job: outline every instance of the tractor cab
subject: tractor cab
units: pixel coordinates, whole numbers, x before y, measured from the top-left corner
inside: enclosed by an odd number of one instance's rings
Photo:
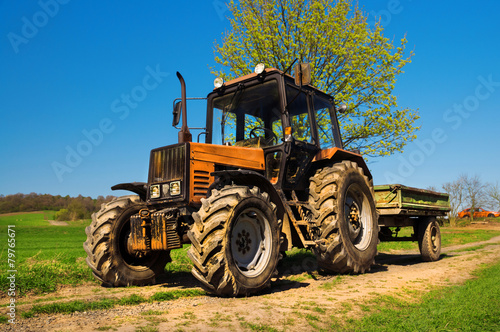
[[[274,185],[284,189],[304,189],[309,182],[303,177],[317,152],[323,149],[335,147],[342,148],[339,129],[332,97],[309,85],[305,84],[274,68],[263,69],[263,66],[254,73],[225,83],[220,78],[215,80],[216,88],[207,96],[207,128],[206,143],[230,146],[260,148],[264,150],[265,162],[265,177]]]

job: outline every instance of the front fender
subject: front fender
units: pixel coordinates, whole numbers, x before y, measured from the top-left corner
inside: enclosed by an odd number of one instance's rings
[[[110,188],[113,190],[125,190],[130,191],[139,195],[140,199],[145,202],[146,201],[147,191],[147,183],[141,182],[134,182],[130,183],[123,183],[115,185]]]
[[[268,193],[271,201],[277,206],[277,215],[282,216],[285,211],[283,200],[273,185],[261,174],[257,172],[249,170],[227,170],[225,171],[217,171],[210,174],[217,178],[208,189],[208,195],[210,195],[213,188],[214,189],[219,188],[227,184],[245,185],[250,187],[255,186]]]

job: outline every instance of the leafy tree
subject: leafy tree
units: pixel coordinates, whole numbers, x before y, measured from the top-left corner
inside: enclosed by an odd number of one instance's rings
[[[68,209],[61,209],[55,213],[54,218],[55,220],[66,221],[70,220],[70,213]]]
[[[55,217],[58,220],[75,220],[85,218],[90,218],[91,214],[99,210],[102,204],[112,200],[115,196],[107,196],[105,199],[102,195],[95,199],[80,195],[77,197],[63,197],[59,195],[55,196],[47,194],[35,194],[37,193],[23,194],[19,193],[14,195],[0,195],[0,213],[18,212],[27,211],[54,210],[58,210]]]
[[[367,22],[367,16],[350,0],[280,0],[276,1],[262,0],[242,0],[238,3],[232,0],[228,6],[232,16],[230,20],[232,29],[225,34],[221,44],[215,43],[215,62],[231,70],[230,74],[212,68],[213,73],[228,79],[248,73],[249,64],[256,64],[260,62],[283,71],[297,58],[302,62],[310,62],[312,69],[312,84],[332,95],[338,103],[346,103],[348,108],[347,112],[339,115],[344,144],[347,149],[358,149],[366,155],[373,156],[389,155],[396,151],[401,151],[406,144],[416,138],[415,132],[420,128],[415,126],[415,122],[419,117],[416,111],[406,108],[398,109],[397,98],[392,93],[396,81],[396,77],[410,60],[413,54],[405,55],[406,38],[401,39],[399,45],[395,45],[383,35],[383,28],[378,22],[371,28]]]

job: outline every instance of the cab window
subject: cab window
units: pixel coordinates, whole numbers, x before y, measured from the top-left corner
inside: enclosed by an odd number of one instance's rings
[[[290,124],[292,128],[292,134],[295,139],[301,141],[308,142],[312,142],[311,123],[310,114],[309,116],[308,107],[307,96],[304,92],[289,85],[287,85],[286,93],[287,99],[287,110],[289,114],[290,118]]]
[[[282,128],[278,86],[276,80],[272,80],[264,83],[248,87],[240,85],[236,91],[225,95],[214,98],[212,103],[213,111],[213,119],[212,142],[215,144],[220,144],[250,147],[265,147],[280,144],[282,140]]]
[[[331,103],[327,100],[326,100],[316,95],[313,98],[314,110],[316,118],[316,123],[318,128],[318,132],[319,142],[321,149],[331,148],[336,146],[334,136],[334,123],[336,123],[335,118],[333,112],[333,107]]]

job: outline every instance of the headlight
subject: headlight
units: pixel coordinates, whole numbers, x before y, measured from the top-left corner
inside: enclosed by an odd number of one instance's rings
[[[219,88],[223,86],[224,82],[223,78],[219,77],[217,77],[214,81],[214,86],[215,88]]]
[[[170,183],[170,194],[173,195],[171,196],[180,195],[181,192],[180,181],[175,181]]]
[[[160,186],[158,185],[152,185],[150,188],[150,197],[153,198],[159,198],[160,196]]]
[[[254,72],[259,75],[264,72],[265,68],[265,65],[262,63],[260,63],[256,65]]]

